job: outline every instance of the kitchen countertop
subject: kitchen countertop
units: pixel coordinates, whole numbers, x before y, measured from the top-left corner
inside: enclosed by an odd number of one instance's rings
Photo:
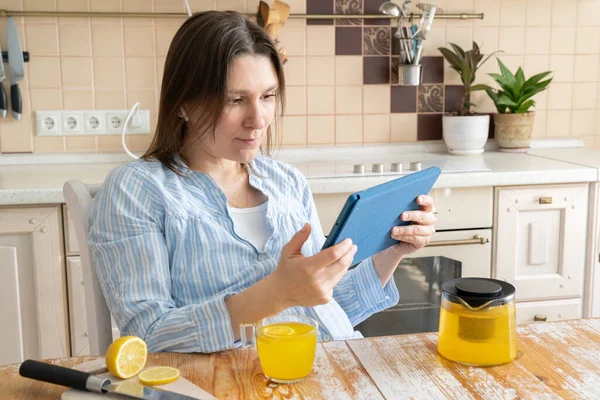
[[[148,356],[148,365],[171,365],[179,368],[183,377],[218,398],[340,398],[385,399],[399,398],[440,399],[517,398],[534,399],[600,399],[600,319],[579,319],[566,321],[534,323],[517,327],[518,357],[512,362],[499,366],[480,368],[461,365],[447,360],[437,353],[437,332],[318,343],[312,374],[300,383],[283,385],[268,381],[262,373],[256,350],[238,349],[209,354],[154,353]],[[17,364],[0,367],[0,398],[57,399],[66,388],[19,377]],[[48,360],[53,364],[72,367],[96,358],[90,357]]]
[[[334,176],[326,177],[328,173],[315,173],[314,171],[332,171],[338,168],[350,168],[352,164],[365,163],[369,172],[370,162],[403,162],[405,173],[411,161],[421,161],[424,165],[435,164],[449,171],[474,170],[478,172],[446,172],[442,174],[434,187],[443,188],[586,182],[599,181],[600,151],[574,147],[548,148],[531,148],[529,154],[500,153],[491,148],[481,155],[471,156],[453,156],[446,152],[444,147],[438,143],[425,145],[356,146],[290,149],[281,150],[275,157],[295,165],[306,175],[314,194],[355,192],[401,176],[397,174],[371,175],[346,177]],[[77,179],[92,185],[100,185],[111,169],[131,159],[122,154],[104,155],[16,155],[0,156],[0,205],[39,204],[50,204],[63,203],[62,186],[68,179]],[[580,144],[572,141],[565,144],[569,146]],[[566,145],[558,141],[557,145]]]

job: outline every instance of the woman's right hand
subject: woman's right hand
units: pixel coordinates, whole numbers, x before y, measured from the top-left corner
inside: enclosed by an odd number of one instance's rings
[[[270,277],[276,293],[286,308],[294,306],[310,307],[328,303],[332,298],[334,286],[340,281],[350,266],[357,248],[349,238],[310,257],[304,257],[300,250],[310,235],[311,229],[310,224],[305,224],[303,228],[295,234],[289,242],[284,246],[279,264]]]

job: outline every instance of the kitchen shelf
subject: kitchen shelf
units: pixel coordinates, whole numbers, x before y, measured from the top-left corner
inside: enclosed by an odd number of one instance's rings
[[[188,18],[187,13],[140,13],[118,12],[72,12],[50,11],[22,11],[0,10],[0,17],[79,17],[119,18]],[[381,14],[332,14],[328,15],[322,14],[290,14],[289,19],[394,19],[397,17]],[[461,20],[474,19],[484,19],[484,13],[451,13],[447,14],[436,14],[434,19],[457,19]],[[410,13],[410,19],[417,19],[421,17],[422,13]],[[255,16],[257,13],[246,13],[247,16]]]

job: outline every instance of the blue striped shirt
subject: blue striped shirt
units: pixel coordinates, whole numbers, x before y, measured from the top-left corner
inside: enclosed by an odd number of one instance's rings
[[[228,212],[226,196],[209,175],[184,168],[181,177],[157,162],[139,160],[117,167],[109,175],[95,198],[89,221],[89,246],[93,262],[110,311],[123,335],[137,335],[147,342],[149,351],[200,352],[213,352],[236,347],[234,332],[225,303],[226,299],[249,288],[275,270],[283,247],[307,221],[312,225],[312,233],[302,249],[304,256],[314,255],[320,250],[325,239],[309,186],[304,176],[293,166],[259,155],[252,163],[255,173],[250,173],[250,184],[269,197],[266,217],[271,233],[262,251],[257,250],[251,243],[239,236]],[[383,289],[370,257],[348,272],[334,288],[333,299],[327,304],[308,308],[294,307],[284,310],[284,314],[303,314],[319,321],[319,340],[335,340],[362,337],[353,327],[373,314],[398,303],[399,293],[392,278]]]

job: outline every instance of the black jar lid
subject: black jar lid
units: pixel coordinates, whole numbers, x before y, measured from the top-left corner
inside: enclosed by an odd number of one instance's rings
[[[443,283],[442,288],[443,292],[460,298],[472,307],[478,307],[490,301],[505,298],[514,295],[515,291],[515,287],[511,284],[507,282],[499,280],[487,278],[457,278]]]

